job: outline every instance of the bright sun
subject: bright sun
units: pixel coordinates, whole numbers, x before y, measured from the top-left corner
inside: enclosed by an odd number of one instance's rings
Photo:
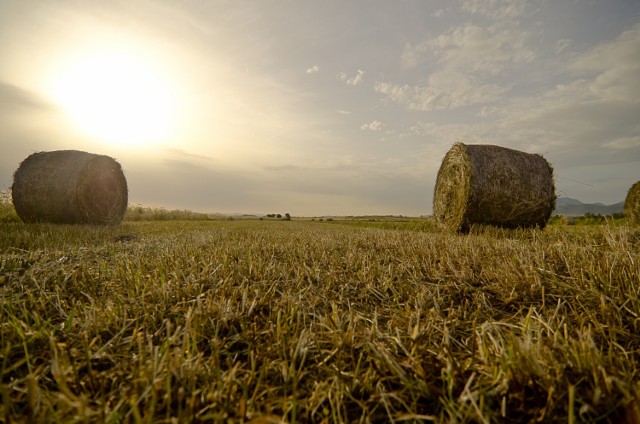
[[[83,132],[102,141],[123,146],[140,146],[168,138],[175,123],[174,101],[168,88],[167,82],[162,79],[159,71],[133,55],[125,52],[103,52],[85,56],[65,66],[55,79],[53,87],[53,96],[69,115],[76,126]]]

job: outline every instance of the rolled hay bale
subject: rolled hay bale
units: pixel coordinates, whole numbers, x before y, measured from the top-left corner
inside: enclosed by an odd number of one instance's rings
[[[39,222],[64,223],[116,224],[122,221],[127,208],[128,198],[127,182],[120,164],[111,157],[73,150],[61,150],[63,151],[41,152],[32,154],[21,163],[15,173],[12,189],[12,200],[18,216],[26,223]]]
[[[473,224],[490,225],[504,228],[537,227],[544,228],[555,207],[556,198],[552,166],[540,155],[527,153],[493,145],[467,145],[456,142],[445,156],[438,173],[434,193],[434,216],[436,220],[452,230],[460,232],[468,232]]]
[[[627,194],[624,205],[624,212],[628,222],[635,224],[640,224],[640,181],[639,181],[632,185]]]

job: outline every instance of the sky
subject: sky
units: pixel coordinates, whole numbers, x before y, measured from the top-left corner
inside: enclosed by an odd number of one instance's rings
[[[442,159],[454,143],[492,144],[543,155],[554,167],[557,195],[608,204],[623,201],[630,186],[640,179],[640,3],[636,0],[461,0],[457,1],[365,0],[289,0],[73,1],[0,0],[0,190],[8,190],[19,163],[35,151],[75,149],[112,156],[122,164],[128,183],[130,205],[225,213],[289,213],[293,216],[360,215],[431,215],[434,184]]]

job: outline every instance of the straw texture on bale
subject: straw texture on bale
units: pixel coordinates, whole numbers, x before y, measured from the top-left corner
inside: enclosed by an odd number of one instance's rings
[[[492,145],[467,145],[456,142],[445,156],[438,173],[434,193],[434,215],[436,220],[452,230],[467,233],[474,224],[491,225],[504,228],[537,227],[544,228],[555,207],[556,198],[552,167],[542,156]]]
[[[639,181],[632,185],[627,194],[625,201],[624,208],[624,212],[626,217],[629,222],[636,224],[640,224],[640,181]]]
[[[13,203],[18,216],[25,222],[44,222],[82,224],[116,224],[122,221],[127,208],[128,198],[127,182],[120,164],[111,157],[73,150],[34,153],[25,159],[15,172],[12,190]]]

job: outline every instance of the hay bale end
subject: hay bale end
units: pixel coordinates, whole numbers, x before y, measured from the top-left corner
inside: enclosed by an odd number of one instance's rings
[[[556,198],[552,167],[541,155],[528,153],[493,145],[466,145],[462,143],[455,143],[445,156],[438,173],[434,193],[434,218],[451,230],[461,232],[468,232],[473,225],[490,225],[504,228],[533,227],[544,228],[554,209]]]
[[[26,158],[19,166],[14,175],[12,190],[12,200],[18,216],[26,223],[41,222],[83,224],[116,224],[121,222],[125,214],[128,201],[128,192],[126,179],[119,163],[110,157],[74,150],[55,151],[35,153]]]

